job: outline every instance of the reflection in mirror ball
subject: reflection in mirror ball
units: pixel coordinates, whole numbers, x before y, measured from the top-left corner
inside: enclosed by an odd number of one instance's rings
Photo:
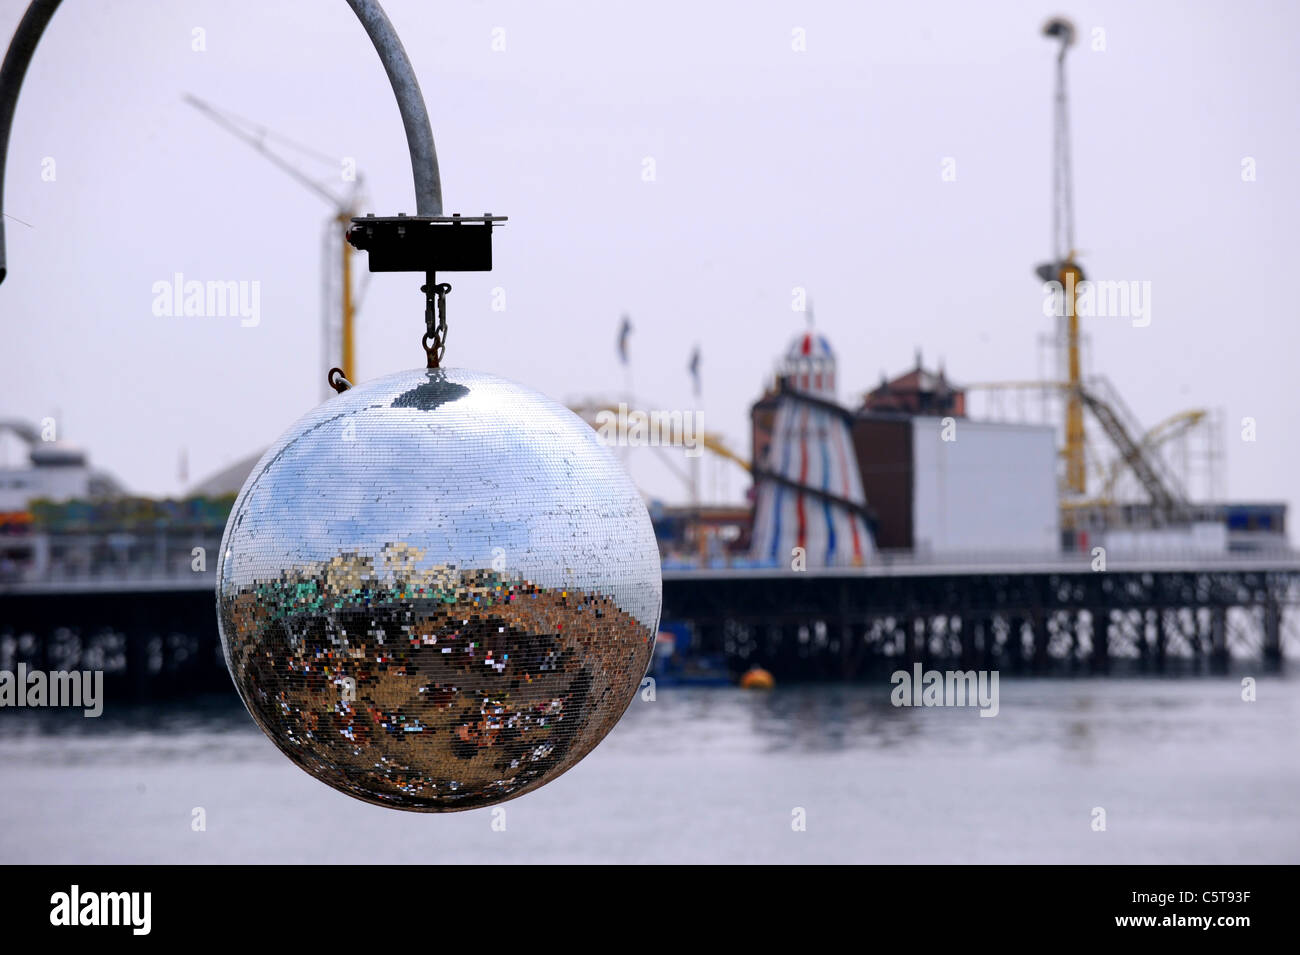
[[[660,611],[661,583],[657,546],[645,504],[621,466],[581,419],[557,403],[511,382],[462,369],[419,369],[375,380],[330,399],[297,422],[257,463],[235,502],[223,540],[217,575],[218,616],[225,659],[249,712],[280,749],[308,773],[351,796],[384,806],[427,812],[469,809],[512,798],[546,783],[578,762],[606,735],[633,699],[649,664]]]

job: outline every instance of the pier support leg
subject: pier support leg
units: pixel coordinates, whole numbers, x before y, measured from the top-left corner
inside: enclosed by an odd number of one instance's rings
[[[1143,673],[1151,672],[1154,653],[1154,641],[1149,610],[1137,610],[1136,614],[1135,633],[1135,642],[1140,654],[1140,668]]]
[[[1016,673],[1022,672],[1024,668],[1023,627],[1024,620],[1019,617],[1013,616],[1008,621],[1009,627],[1007,635],[1006,650],[1007,659],[1011,672]]]
[[[1108,610],[1103,608],[1094,608],[1090,610],[1091,626],[1091,649],[1090,662],[1092,673],[1103,674],[1109,673],[1110,667],[1109,642],[1110,634],[1110,615]]]
[[[1226,609],[1222,605],[1211,608],[1209,665],[1211,673],[1222,674],[1227,672],[1229,659],[1226,636]]]
[[[1263,620],[1264,626],[1263,653],[1265,670],[1272,672],[1280,671],[1282,667],[1282,656],[1280,634],[1280,608],[1278,602],[1270,599],[1264,606]]]
[[[958,633],[960,660],[960,666],[963,671],[976,668],[975,624],[970,616],[951,617],[950,619],[958,622]]]
[[[1032,671],[1036,674],[1045,674],[1049,667],[1048,647],[1050,635],[1047,623],[1047,617],[1041,609],[1035,609],[1030,618],[1033,646]]]
[[[909,652],[908,657],[909,666],[919,661],[925,669],[928,654],[927,649],[927,624],[924,617],[912,617],[909,624],[908,639]]]
[[[848,589],[849,585],[847,581],[841,581],[839,588],[839,612],[838,627],[840,644],[839,649],[839,672],[841,680],[850,680],[854,674],[852,651],[854,647],[855,629],[850,623],[849,596]]]

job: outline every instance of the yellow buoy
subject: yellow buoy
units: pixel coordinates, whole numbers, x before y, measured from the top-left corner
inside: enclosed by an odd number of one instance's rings
[[[772,689],[776,683],[771,673],[756,665],[742,675],[739,685],[741,689]]]

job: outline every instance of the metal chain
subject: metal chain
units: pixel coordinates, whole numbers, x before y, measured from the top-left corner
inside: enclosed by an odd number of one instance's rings
[[[451,290],[451,285],[447,283],[432,284],[432,273],[428,282],[420,289],[426,293],[426,332],[422,339],[422,345],[427,355],[427,367],[433,369],[439,368],[444,354],[447,331],[446,314],[446,296]]]

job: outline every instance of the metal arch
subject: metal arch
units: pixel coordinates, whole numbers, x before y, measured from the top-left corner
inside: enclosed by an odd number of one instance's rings
[[[1139,446],[1147,457],[1156,454],[1161,446],[1193,428],[1206,418],[1209,412],[1204,409],[1189,409],[1175,414],[1168,417],[1147,431],[1140,441]],[[1127,463],[1122,456],[1113,460],[1106,476],[1100,498],[1104,501],[1110,501],[1113,497],[1115,487],[1123,473]]]
[[[441,182],[434,141],[424,100],[410,61],[391,23],[377,0],[346,0],[374,45],[390,81],[402,118],[410,155],[419,216],[440,216],[442,212]],[[0,68],[0,283],[7,274],[3,209],[4,174],[13,117],[21,86],[36,46],[62,0],[32,0],[13,37]]]

